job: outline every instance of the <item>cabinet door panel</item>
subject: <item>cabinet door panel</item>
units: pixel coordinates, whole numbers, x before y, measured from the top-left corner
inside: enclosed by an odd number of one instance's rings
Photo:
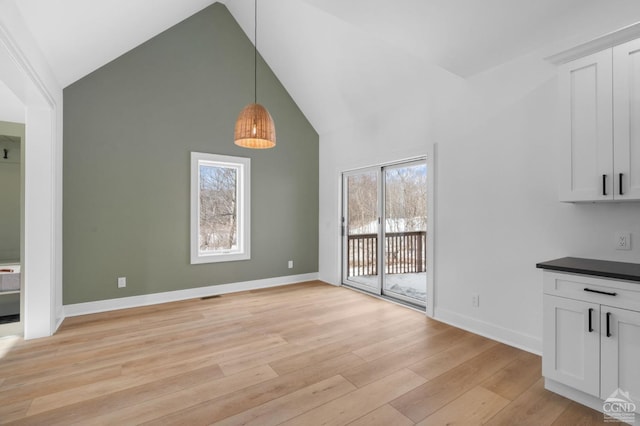
[[[568,162],[564,164],[560,195],[561,201],[592,201],[613,199],[613,154],[612,83],[612,53],[610,49],[577,60],[564,65],[560,73],[560,94],[563,104],[563,157]]]
[[[591,303],[547,295],[544,295],[543,338],[543,376],[557,381],[592,395],[600,396],[600,366],[599,305]]]
[[[613,82],[614,98],[614,199],[640,199],[640,40],[635,40],[613,48],[613,61],[614,77]]]
[[[601,334],[602,338],[601,345],[602,352],[601,357],[602,364],[601,373],[601,398],[605,399],[612,395],[618,388],[625,392],[629,392],[632,399],[640,402],[640,313],[638,312],[615,308],[607,306],[602,306],[601,315]],[[609,324],[610,336],[607,336],[607,314],[609,314]]]

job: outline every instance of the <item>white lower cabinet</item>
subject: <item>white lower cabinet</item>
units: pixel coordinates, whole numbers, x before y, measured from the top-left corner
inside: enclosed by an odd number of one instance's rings
[[[618,389],[629,392],[633,399],[640,402],[640,312],[614,308],[609,306],[604,306],[601,316],[601,327],[603,331],[601,339],[601,370],[600,397],[605,399]],[[606,324],[608,320],[610,331],[607,336]]]
[[[602,402],[619,390],[628,393],[633,400],[640,402],[640,288],[639,283],[544,271],[544,277],[543,354],[542,371],[547,388],[602,411]],[[640,413],[640,403],[637,403],[635,412]]]
[[[596,304],[554,296],[544,295],[544,319],[543,376],[549,378],[591,395],[600,396],[600,350],[599,313],[600,307]]]

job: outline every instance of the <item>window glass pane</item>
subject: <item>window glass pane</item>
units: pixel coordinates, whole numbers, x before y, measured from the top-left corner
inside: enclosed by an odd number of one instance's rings
[[[199,230],[199,250],[204,253],[210,253],[235,251],[239,249],[238,244],[237,196],[238,168],[200,163],[199,199],[200,207]]]
[[[347,279],[364,286],[374,288],[378,288],[378,270],[377,263],[378,241],[378,175],[376,171],[371,171],[347,176],[347,204],[348,208],[347,239]]]

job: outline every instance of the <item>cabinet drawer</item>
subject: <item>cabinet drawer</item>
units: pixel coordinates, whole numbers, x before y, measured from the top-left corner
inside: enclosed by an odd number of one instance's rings
[[[589,276],[548,271],[544,271],[544,293],[547,294],[606,305],[621,308],[635,310],[640,310],[640,282],[626,281],[600,278]]]

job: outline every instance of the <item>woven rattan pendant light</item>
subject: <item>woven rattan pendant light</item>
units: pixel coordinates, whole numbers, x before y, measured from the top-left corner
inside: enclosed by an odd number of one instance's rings
[[[246,106],[240,113],[235,124],[234,143],[239,146],[254,149],[265,149],[274,147],[276,144],[276,135],[274,122],[270,114],[266,108],[257,103],[257,0],[254,0],[254,102]]]

